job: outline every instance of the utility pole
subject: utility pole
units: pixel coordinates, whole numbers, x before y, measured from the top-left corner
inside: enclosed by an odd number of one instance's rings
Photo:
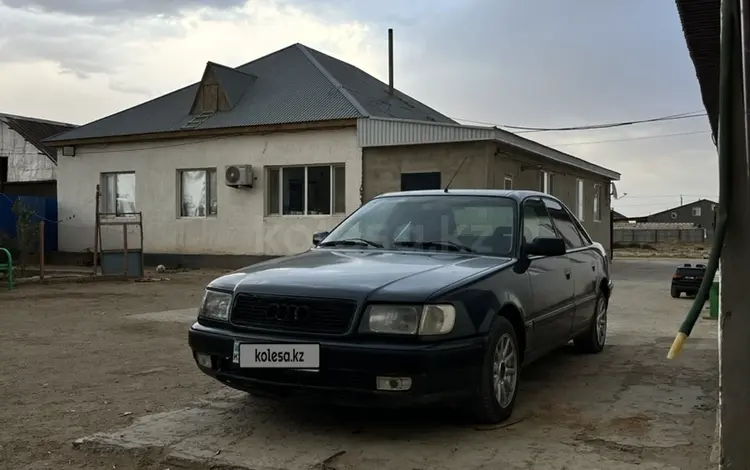
[[[680,195],[680,206],[684,205],[683,204],[683,197],[684,196]]]

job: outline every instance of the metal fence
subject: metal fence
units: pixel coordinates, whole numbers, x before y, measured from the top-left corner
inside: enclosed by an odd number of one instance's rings
[[[693,224],[646,223],[642,224],[626,224],[616,223],[613,228],[613,243],[682,243],[691,244],[704,243],[706,240],[706,229],[697,227]]]

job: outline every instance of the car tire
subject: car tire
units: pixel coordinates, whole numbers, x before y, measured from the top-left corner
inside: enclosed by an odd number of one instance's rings
[[[492,324],[479,380],[477,396],[471,406],[471,414],[476,422],[483,424],[496,424],[506,420],[511,416],[514,407],[520,380],[521,352],[514,327],[508,319],[502,316],[497,316]]]
[[[672,287],[670,293],[672,298],[679,298],[680,296],[681,292],[676,289],[677,288]]]
[[[579,352],[587,354],[595,354],[602,351],[606,342],[608,305],[608,298],[601,291],[596,298],[595,311],[588,328],[584,333],[574,338],[574,346]]]

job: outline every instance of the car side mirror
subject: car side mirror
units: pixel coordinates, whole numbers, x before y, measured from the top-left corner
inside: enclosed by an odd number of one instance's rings
[[[312,242],[314,246],[318,246],[329,233],[329,232],[325,231],[321,231],[323,232],[317,232],[313,234],[312,238]]]
[[[561,238],[550,238],[540,237],[535,239],[530,243],[525,246],[525,254],[532,256],[547,256],[549,257],[565,255],[567,250],[565,243]]]

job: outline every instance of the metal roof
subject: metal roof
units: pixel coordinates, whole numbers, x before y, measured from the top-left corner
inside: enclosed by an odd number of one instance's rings
[[[442,123],[375,117],[358,120],[358,143],[361,148],[403,145],[417,145],[435,143],[466,142],[487,140],[504,144],[562,164],[567,165],[603,176],[612,180],[619,180],[621,175],[614,171],[517,135],[513,133],[494,127],[470,126],[453,123]]]
[[[8,127],[17,133],[49,158],[52,162],[56,163],[57,159],[57,154],[55,149],[43,143],[46,139],[75,128],[76,126],[71,124],[44,120],[7,114],[0,114],[0,120],[6,123]]]
[[[452,123],[456,122],[401,92],[388,93],[389,86],[358,68],[301,44],[295,44],[233,69],[210,63],[228,99],[237,101],[231,110],[217,112],[196,127],[202,130],[293,123],[339,120],[375,116]],[[155,99],[85,125],[46,141],[52,143],[65,141],[178,131],[194,117],[189,114],[201,82],[193,84]]]
[[[707,111],[713,134],[717,136],[718,128],[719,93],[720,35],[721,0],[676,0],[676,3],[689,53],[695,69],[699,84],[704,105]]]

